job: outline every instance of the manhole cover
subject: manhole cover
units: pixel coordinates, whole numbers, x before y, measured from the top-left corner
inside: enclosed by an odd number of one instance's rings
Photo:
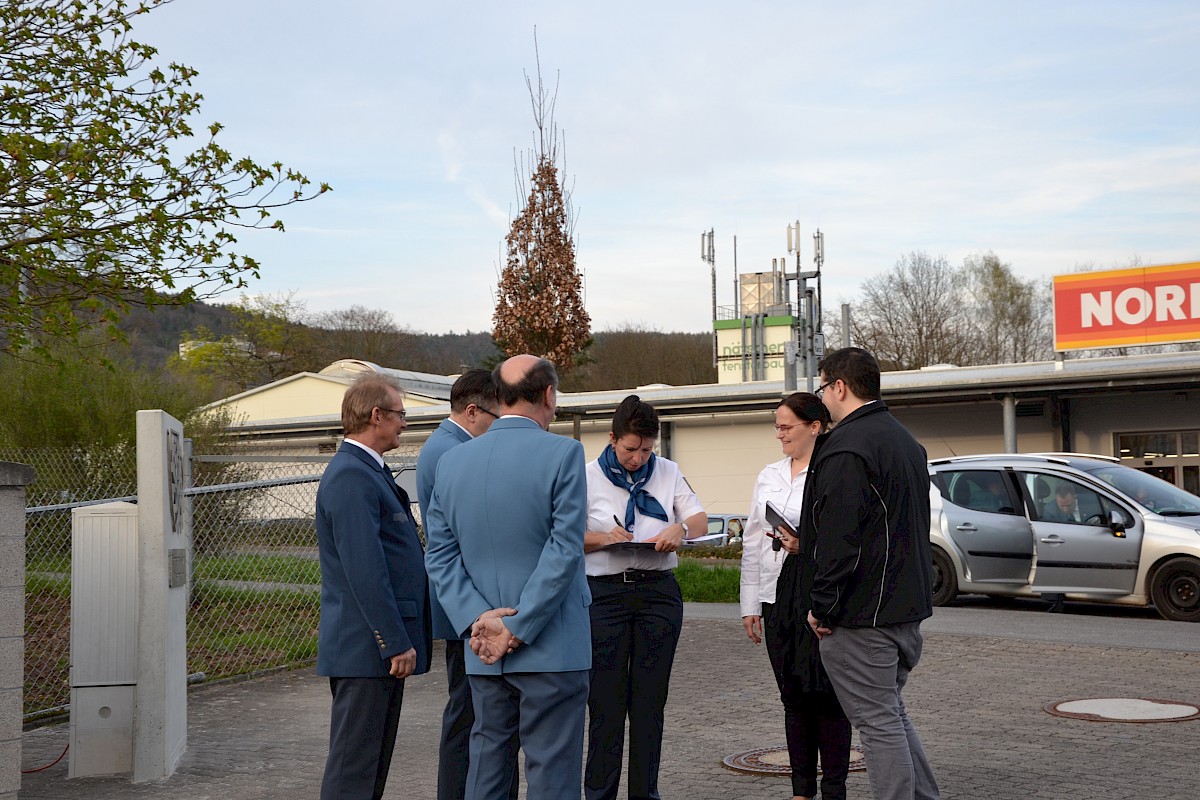
[[[1043,709],[1052,715],[1081,720],[1104,722],[1134,722],[1141,723],[1186,721],[1200,718],[1200,706],[1172,701],[1134,698],[1093,698],[1062,701],[1046,704]]]
[[[776,746],[738,753],[725,757],[722,762],[723,766],[734,771],[746,773],[787,776],[791,774],[790,764],[786,746]],[[865,761],[861,748],[857,746],[851,746],[849,771],[865,770]]]

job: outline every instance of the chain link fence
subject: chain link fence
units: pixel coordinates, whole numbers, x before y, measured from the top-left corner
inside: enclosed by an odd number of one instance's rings
[[[316,655],[320,578],[314,514],[316,489],[329,456],[193,455],[190,487],[186,493],[192,508],[192,552],[190,598],[187,621],[187,661],[190,680],[208,680],[312,663]],[[26,533],[25,718],[30,719],[62,711],[69,703],[71,528],[71,508],[96,502],[136,499],[136,453],[132,446],[98,452],[66,450],[0,451],[0,459],[31,464],[36,471],[35,483],[28,487]],[[392,471],[414,468],[417,450],[388,454]]]

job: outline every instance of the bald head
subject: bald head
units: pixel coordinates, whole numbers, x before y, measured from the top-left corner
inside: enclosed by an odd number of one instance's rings
[[[543,359],[527,354],[522,354],[511,357],[500,364],[497,371],[497,378],[510,385],[514,385],[520,382],[523,377]]]
[[[498,402],[502,413],[516,414],[534,419],[546,428],[553,418],[556,406],[556,393],[558,378],[554,365],[546,359],[524,354],[511,357],[498,366],[493,373],[496,380]]]

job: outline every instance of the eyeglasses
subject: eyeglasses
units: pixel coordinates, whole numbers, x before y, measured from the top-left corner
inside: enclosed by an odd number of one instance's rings
[[[801,423],[784,425],[774,424],[773,426],[776,432],[787,434],[795,427],[806,427],[811,425],[818,420],[806,420]]]
[[[841,379],[836,378],[823,384],[817,388],[814,392],[815,395],[819,397],[823,396],[824,390],[835,383]]]
[[[406,420],[406,411],[402,409],[394,409],[382,407],[377,407],[382,411],[393,413],[398,415],[401,420]]]
[[[474,406],[479,410],[491,416],[496,419],[500,418],[498,414],[480,405]]]

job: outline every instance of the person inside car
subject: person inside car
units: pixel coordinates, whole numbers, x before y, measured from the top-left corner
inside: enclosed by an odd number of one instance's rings
[[[1060,483],[1056,489],[1054,499],[1046,503],[1043,509],[1042,516],[1043,521],[1058,522],[1082,522],[1082,517],[1079,510],[1078,503],[1074,487],[1066,483]]]
[[[980,489],[972,491],[971,502],[971,508],[982,511],[1005,513],[1012,513],[1012,508],[1001,477],[998,473],[986,473],[984,486]]]

